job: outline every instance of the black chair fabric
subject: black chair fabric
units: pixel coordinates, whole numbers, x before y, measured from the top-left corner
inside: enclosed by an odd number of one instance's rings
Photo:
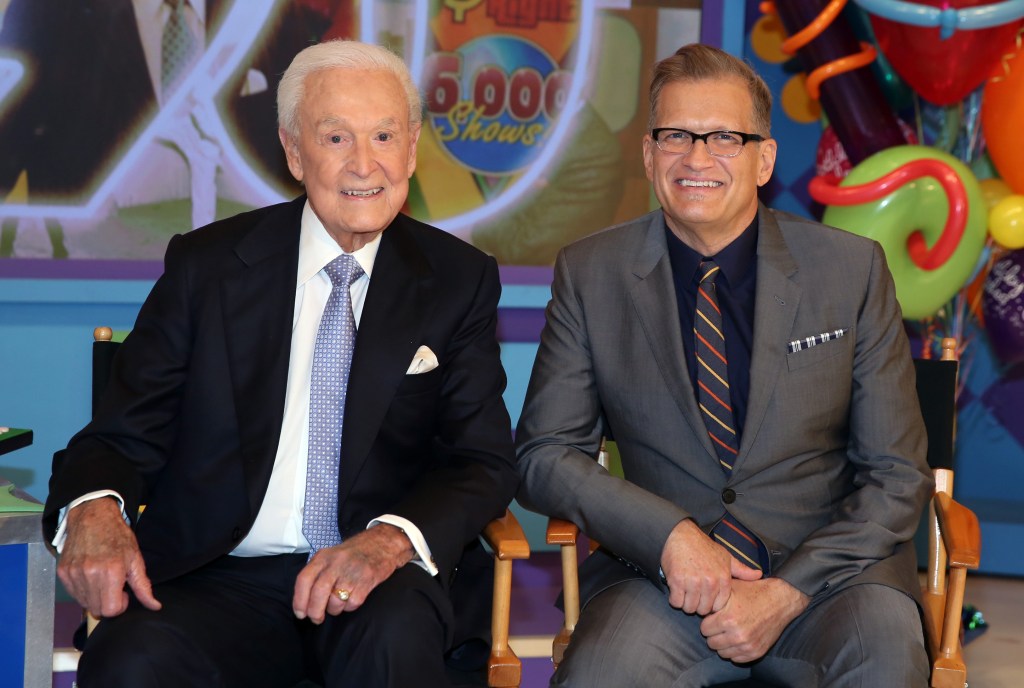
[[[917,378],[917,390],[928,439],[927,461],[931,469],[940,468],[953,469],[955,406],[956,386],[958,363],[953,361],[914,359]]]

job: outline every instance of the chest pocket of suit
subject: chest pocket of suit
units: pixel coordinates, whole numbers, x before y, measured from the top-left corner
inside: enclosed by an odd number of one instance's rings
[[[851,327],[849,332],[841,337],[792,353],[788,353],[786,358],[789,371],[793,372],[822,362],[840,355],[845,355],[848,359],[851,355],[855,340],[854,334]]]
[[[785,399],[787,408],[791,402],[801,404],[801,421],[806,431],[831,435],[847,425],[852,381],[852,367],[855,339],[851,332],[842,337],[787,355],[788,372],[781,376],[776,392],[780,399]]]
[[[426,393],[434,390],[440,385],[442,378],[442,369],[440,366],[425,373],[406,375],[399,384],[395,392],[395,396],[408,396]]]

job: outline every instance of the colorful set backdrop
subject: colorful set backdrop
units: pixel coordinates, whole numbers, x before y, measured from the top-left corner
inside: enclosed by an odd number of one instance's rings
[[[169,90],[162,80],[162,32],[168,10],[151,0],[0,0],[3,25],[0,34],[0,189],[3,230],[0,258],[159,261],[169,236],[227,215],[292,197],[299,192],[284,164],[276,134],[274,101],[277,79],[295,53],[310,42],[340,36],[383,43],[404,56],[426,98],[425,126],[407,212],[461,236],[495,255],[503,265],[550,265],[559,246],[609,224],[647,211],[650,205],[638,147],[646,121],[643,99],[647,70],[661,47],[701,39],[699,3],[633,3],[616,0],[390,0],[361,3],[350,0],[209,0],[189,4],[194,41],[181,82]],[[5,272],[33,268],[0,263]],[[84,274],[87,263],[70,268]]]
[[[776,96],[773,133],[780,143],[779,164],[762,197],[769,204],[869,236],[883,243],[918,354],[934,351],[943,335],[959,337],[963,363],[960,426],[960,494],[990,522],[1024,522],[1013,486],[1024,480],[1024,229],[1024,57],[1020,46],[1024,0],[921,0],[914,4],[885,0],[748,0],[376,0],[189,0],[187,50],[165,48],[161,29],[169,11],[160,0],[0,0],[0,278],[154,278],[168,237],[229,214],[289,198],[300,191],[288,175],[277,142],[273,101],[278,77],[300,47],[325,38],[350,37],[382,43],[404,55],[425,97],[425,125],[406,212],[461,236],[497,257],[504,270],[504,342],[535,342],[545,295],[520,297],[515,285],[546,285],[559,246],[653,207],[641,160],[649,65],[683,44],[701,39],[742,55],[764,75]],[[525,348],[511,384],[528,375],[530,354]],[[181,58],[170,71],[163,53]]]

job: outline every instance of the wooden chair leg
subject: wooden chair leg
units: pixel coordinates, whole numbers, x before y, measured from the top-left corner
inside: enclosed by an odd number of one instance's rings
[[[512,571],[512,560],[501,560],[495,556],[495,576],[492,615],[492,644],[490,658],[488,664],[488,686],[495,688],[513,688],[519,686],[521,679],[521,661],[508,645]]]

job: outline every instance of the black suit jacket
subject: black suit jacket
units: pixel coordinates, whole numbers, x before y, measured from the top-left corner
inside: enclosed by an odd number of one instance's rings
[[[182,575],[232,550],[251,528],[269,482],[283,417],[295,294],[300,220],[305,198],[228,218],[170,241],[164,272],[140,312],[135,328],[117,353],[111,382],[94,420],[55,456],[44,520],[47,538],[53,536],[59,509],[89,490],[114,489],[124,496],[128,514],[147,504],[135,527],[150,577],[156,582]],[[517,488],[509,418],[501,397],[505,382],[495,335],[499,283],[494,259],[441,231],[400,215],[383,233],[361,319],[349,383],[340,473],[339,526],[343,538],[362,530],[369,520],[386,512],[406,517],[422,530],[447,587],[464,552],[489,520],[501,514]],[[439,367],[423,375],[405,375],[419,345],[427,345],[438,357]]]

